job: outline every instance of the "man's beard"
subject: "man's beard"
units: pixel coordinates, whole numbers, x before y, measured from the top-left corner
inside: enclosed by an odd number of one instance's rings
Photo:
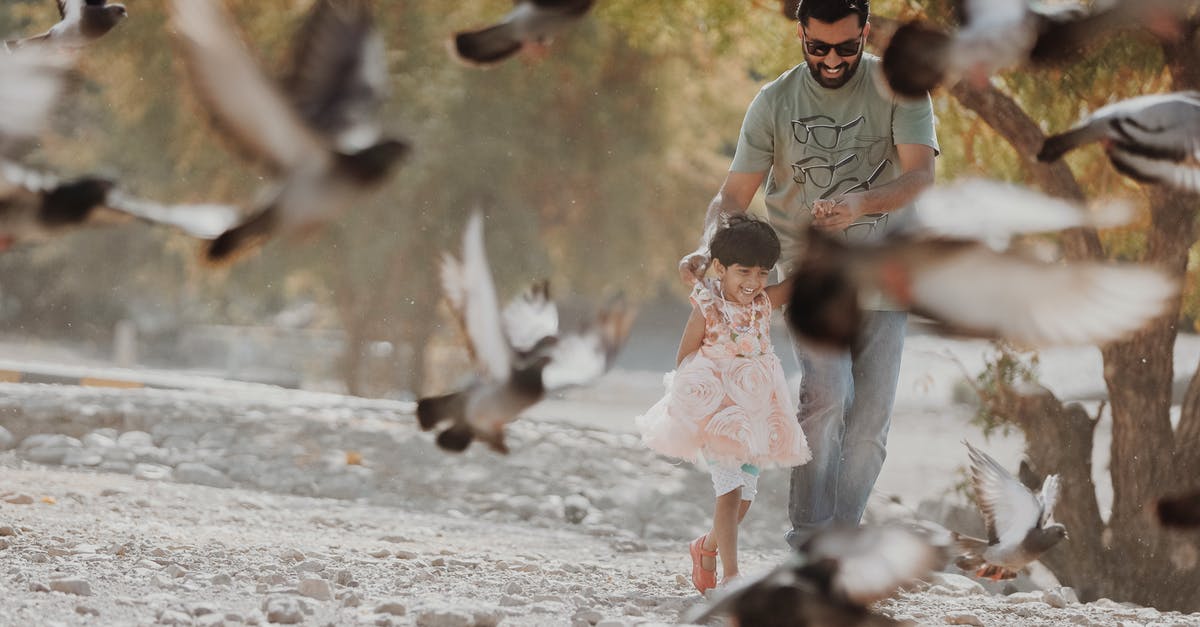
[[[860,54],[851,64],[844,61],[840,64],[829,69],[834,69],[845,66],[846,68],[841,75],[833,78],[827,78],[821,72],[821,67],[824,62],[824,60],[808,58],[808,68],[819,85],[826,88],[835,89],[845,85],[855,74],[860,64],[862,58]]]

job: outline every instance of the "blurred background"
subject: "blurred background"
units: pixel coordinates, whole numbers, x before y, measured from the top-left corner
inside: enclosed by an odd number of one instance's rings
[[[802,59],[793,26],[769,0],[608,0],[542,59],[522,59],[485,70],[460,66],[444,50],[449,33],[489,22],[512,6],[507,0],[455,2],[416,0],[379,2],[378,15],[389,49],[392,95],[385,110],[388,131],[410,139],[417,150],[385,188],[311,243],[273,242],[258,256],[218,272],[199,264],[196,244],[185,237],[137,225],[78,233],[0,256],[0,335],[11,358],[19,346],[69,348],[78,359],[186,370],[297,387],[403,399],[439,386],[460,341],[440,313],[436,268],[440,251],[458,248],[458,234],[469,210],[485,210],[488,249],[503,299],[536,278],[550,278],[555,296],[569,305],[622,291],[643,304],[643,315],[621,366],[668,370],[687,308],[675,261],[695,244],[704,210],[729,165],[744,110],[760,85]],[[176,65],[161,3],[129,0],[130,20],[88,50],[77,86],[57,115],[53,130],[26,162],[68,175],[95,171],[117,177],[135,193],[165,200],[252,203],[265,174],[244,162],[210,132]],[[1154,44],[1127,37],[1114,40],[1072,71],[1038,71],[1007,74],[1001,85],[1046,128],[1061,129],[1104,100],[1164,88],[1163,61]],[[1016,180],[1028,177],[1022,162],[992,129],[944,90],[934,95],[943,154],[938,160],[940,181],[971,173]],[[308,6],[304,0],[229,0],[249,44],[266,68],[283,72],[292,35]],[[1089,195],[1139,196],[1139,190],[1115,174],[1096,149],[1072,158]],[[0,33],[37,33],[58,19],[48,0],[10,0],[0,5]],[[1104,234],[1111,256],[1136,257],[1145,237],[1134,230]],[[872,9],[882,19],[915,13],[914,3],[876,0]],[[1196,299],[1190,293],[1182,316],[1193,319]],[[944,9],[929,1],[931,15]]]

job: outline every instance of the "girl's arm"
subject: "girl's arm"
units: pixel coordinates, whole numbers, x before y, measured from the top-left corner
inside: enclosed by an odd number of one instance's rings
[[[676,361],[677,367],[685,358],[698,350],[701,346],[705,331],[705,320],[697,305],[693,304],[692,311],[684,329],[679,348]]]
[[[764,291],[767,295],[773,309],[777,309],[788,302],[791,296],[795,279],[794,274],[783,281],[779,283],[766,287]]]

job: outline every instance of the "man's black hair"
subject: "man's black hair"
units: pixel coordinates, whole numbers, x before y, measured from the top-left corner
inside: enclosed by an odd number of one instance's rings
[[[822,22],[829,23],[836,22],[850,15],[857,15],[860,28],[864,26],[868,20],[870,0],[801,0],[796,10],[795,18],[807,27],[809,18],[814,18]]]
[[[781,243],[774,229],[764,221],[753,216],[740,214],[728,217],[727,225],[719,229],[714,235],[710,243],[711,258],[728,267],[734,264],[750,267],[773,268],[781,254]]]

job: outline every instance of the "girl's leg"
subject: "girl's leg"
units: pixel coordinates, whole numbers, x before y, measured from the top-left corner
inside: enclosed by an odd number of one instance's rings
[[[742,499],[739,506],[738,513],[737,521],[739,525],[744,519],[753,501],[751,500]]]
[[[744,513],[741,496],[741,488],[736,488],[717,497],[714,510],[713,525],[703,545],[706,550],[715,550],[719,552],[725,578],[738,575],[737,554],[737,529],[740,518]],[[702,561],[702,567],[709,568],[704,560],[712,560],[713,570],[715,570],[715,558],[705,557]]]

